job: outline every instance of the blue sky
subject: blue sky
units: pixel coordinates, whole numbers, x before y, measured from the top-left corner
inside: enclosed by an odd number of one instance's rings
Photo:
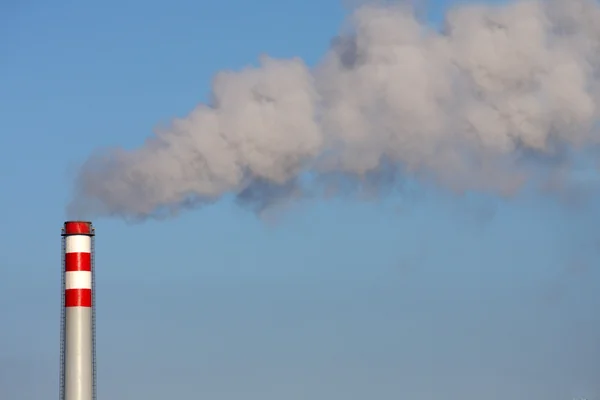
[[[265,223],[226,200],[167,221],[130,225],[114,220],[97,220],[98,399],[141,399],[208,398],[216,400],[379,399],[600,399],[599,292],[600,211],[593,203],[569,207],[537,194],[525,194],[509,201],[473,196],[458,199],[432,189],[371,202],[336,199],[299,205],[275,221]],[[72,1],[4,1],[0,7],[0,180],[3,187],[0,204],[0,399],[57,398],[60,303],[60,232],[75,166],[98,147],[120,145],[131,149],[142,143],[155,126],[184,115],[208,95],[212,75],[220,69],[238,69],[255,62],[262,52],[278,57],[302,56],[310,65],[316,63],[341,25],[345,11],[340,1],[173,1],[109,0],[91,6]],[[432,3],[430,19],[437,21],[451,1]]]

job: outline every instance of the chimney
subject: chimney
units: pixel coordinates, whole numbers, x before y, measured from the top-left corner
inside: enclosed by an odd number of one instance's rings
[[[94,267],[94,229],[91,222],[81,221],[66,221],[62,230],[62,297],[61,330],[60,400],[96,400],[95,346]]]

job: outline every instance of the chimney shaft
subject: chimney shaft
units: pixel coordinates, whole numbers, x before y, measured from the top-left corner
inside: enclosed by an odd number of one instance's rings
[[[94,276],[94,256],[93,252],[94,232],[91,222],[79,221],[66,221],[62,230],[63,242],[62,254],[63,258],[62,285],[63,293],[61,337],[61,375],[60,400],[95,400],[95,344],[93,290]]]

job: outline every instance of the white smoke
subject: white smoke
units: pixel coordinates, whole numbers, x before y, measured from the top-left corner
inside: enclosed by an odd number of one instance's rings
[[[139,218],[174,213],[181,209],[216,200],[228,193],[260,209],[303,193],[312,186],[331,185],[341,180],[360,182],[372,186],[393,185],[398,175],[427,180],[452,190],[479,190],[507,196],[533,180],[541,169],[550,177],[554,171],[563,173],[572,153],[597,146],[600,136],[595,128],[600,97],[600,7],[595,0],[525,0],[503,5],[463,5],[448,12],[441,32],[421,23],[408,7],[397,5],[362,5],[349,18],[350,29],[332,42],[331,48],[317,67],[311,70],[301,59],[280,60],[267,57],[261,58],[259,67],[235,72],[219,72],[213,82],[211,105],[200,104],[187,117],[175,120],[168,129],[160,130],[142,146],[132,151],[109,150],[93,155],[81,168],[69,212]]]

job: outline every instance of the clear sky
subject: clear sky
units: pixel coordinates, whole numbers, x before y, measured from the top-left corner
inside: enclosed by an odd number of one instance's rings
[[[600,273],[598,269],[600,211],[593,201],[569,206],[538,194],[524,194],[508,201],[476,196],[457,198],[430,188],[374,202],[339,199],[299,204],[274,221],[261,221],[228,200],[163,221],[132,225],[116,220],[97,219],[97,283],[98,399],[324,400],[435,399],[600,399]],[[0,398],[8,400],[50,399],[58,397],[60,289],[60,233],[75,167],[99,146],[137,147],[159,125],[186,114],[209,93],[211,78],[218,69],[238,69],[255,62],[262,52],[278,57],[300,56],[313,66],[341,26],[346,9],[339,1],[241,0],[217,1],[108,0],[90,5],[73,1],[8,0],[0,4],[0,291]],[[439,21],[450,0],[430,4],[430,21]]]

